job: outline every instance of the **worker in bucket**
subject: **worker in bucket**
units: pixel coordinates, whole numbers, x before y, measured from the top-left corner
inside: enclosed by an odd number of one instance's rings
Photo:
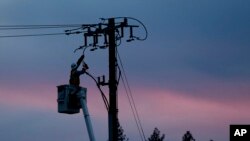
[[[83,55],[78,59],[77,63],[72,63],[71,67],[71,71],[70,76],[69,84],[75,88],[70,92],[69,100],[70,98],[71,104],[69,106],[72,108],[80,107],[79,101],[77,97],[77,93],[81,90],[80,83],[80,75],[84,74],[89,67],[88,66],[83,60],[84,59],[84,55]],[[83,67],[82,65],[82,70],[77,70],[81,63],[82,61]]]
[[[84,59],[84,55],[83,55],[78,59],[77,63],[72,63],[71,66],[71,70],[69,84],[71,85],[75,85],[73,86],[79,87],[80,83],[80,75],[84,74],[89,67],[88,66],[83,60]],[[82,61],[83,67],[82,65],[82,70],[77,70],[81,63]]]

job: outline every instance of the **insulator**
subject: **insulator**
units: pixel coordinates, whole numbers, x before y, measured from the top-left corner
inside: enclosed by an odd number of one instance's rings
[[[104,84],[106,82],[104,74],[102,77],[103,81]]]
[[[100,32],[102,30],[102,26],[99,22],[98,29]]]
[[[134,41],[134,38],[131,38],[126,41],[128,42]]]
[[[134,27],[130,26],[130,38],[133,38],[133,28]]]
[[[93,35],[93,46],[96,46],[98,41],[98,37],[95,35]]]
[[[108,44],[107,39],[107,34],[105,32],[104,37],[104,44],[107,45]]]
[[[127,26],[128,25],[128,21],[127,18],[124,18],[124,26]]]
[[[91,31],[90,27],[88,27],[88,28],[88,32],[90,35]]]
[[[100,83],[100,77],[98,77],[98,83]]]
[[[84,37],[84,46],[87,46],[87,34],[85,32]]]
[[[90,51],[94,51],[98,48],[95,47],[91,49],[90,50]]]
[[[121,38],[124,37],[124,27],[121,27],[121,37],[120,35]]]

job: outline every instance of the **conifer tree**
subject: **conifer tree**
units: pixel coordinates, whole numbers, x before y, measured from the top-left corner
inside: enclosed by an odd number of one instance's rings
[[[155,128],[152,135],[151,135],[149,139],[148,137],[148,141],[163,141],[165,137],[165,134],[161,135],[159,129],[157,128]]]
[[[124,131],[122,127],[119,122],[118,120],[118,141],[128,141],[129,140],[124,133]]]

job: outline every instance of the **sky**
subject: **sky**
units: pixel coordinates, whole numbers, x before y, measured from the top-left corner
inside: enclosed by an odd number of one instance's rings
[[[64,0],[0,0],[0,25],[30,25],[53,24],[91,24],[100,22],[99,18],[120,17],[125,16],[137,18],[144,23],[148,31],[148,37],[146,41],[138,41],[127,43],[125,35],[122,43],[118,48],[124,66],[146,137],[147,139],[156,127],[166,136],[165,141],[180,141],[185,132],[189,130],[197,141],[202,140],[229,141],[229,124],[250,124],[250,115],[249,110],[250,102],[250,27],[250,2],[246,0],[212,0],[208,1],[192,0],[135,0],[120,1],[108,0],[103,1],[97,0],[76,0],[72,1]],[[81,35],[74,35],[70,36],[63,35],[59,36],[30,37],[16,38],[0,38],[0,141],[25,141],[29,140],[38,141],[70,140],[75,141],[88,140],[87,130],[82,114],[71,115],[59,114],[57,110],[57,90],[56,86],[68,83],[70,67],[71,63],[76,61],[81,54],[80,52],[72,53],[77,48],[84,43]],[[108,136],[107,112],[94,82],[86,76],[82,76],[80,84],[88,89],[88,106],[95,134],[97,140],[106,140]],[[124,88],[120,84],[118,93],[119,111],[119,119],[127,137],[132,141],[141,140],[137,130]],[[95,76],[108,75],[108,50],[98,50],[94,52],[86,51],[85,60],[90,66],[89,72]],[[33,33],[64,32],[58,29],[56,30],[33,30],[28,32],[20,30],[8,31],[0,30],[0,36]],[[138,36],[145,36],[141,28],[138,32]]]

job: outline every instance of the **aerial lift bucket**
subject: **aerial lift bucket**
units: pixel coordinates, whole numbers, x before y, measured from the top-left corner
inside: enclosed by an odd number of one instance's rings
[[[57,98],[58,106],[58,112],[60,113],[71,114],[75,114],[80,112],[80,108],[82,108],[85,121],[87,128],[88,133],[89,135],[90,141],[95,141],[95,138],[92,125],[91,122],[87,106],[86,96],[87,92],[87,90],[86,88],[78,87],[71,85],[59,85],[61,86],[57,86],[58,90],[58,100]]]
[[[71,85],[59,85],[61,86],[57,86],[58,94],[58,100],[57,98],[58,106],[58,112],[60,113],[71,114],[75,114],[80,112],[81,104],[78,97],[76,97],[80,94],[85,100],[86,98],[86,93],[87,89],[86,88],[78,87]]]

